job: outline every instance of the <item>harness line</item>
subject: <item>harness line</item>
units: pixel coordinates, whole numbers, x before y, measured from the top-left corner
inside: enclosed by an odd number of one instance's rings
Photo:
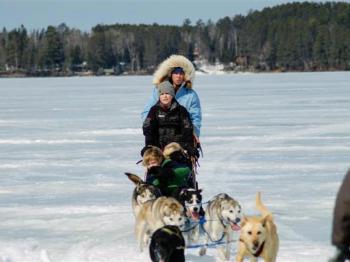
[[[212,243],[201,244],[193,245],[189,245],[185,247],[187,248],[191,248],[208,247],[214,247],[218,245],[221,245],[229,243],[236,242],[236,240],[226,241],[222,241],[224,238],[226,234],[226,232],[223,232],[222,236],[217,240],[213,240],[209,233],[205,230],[204,225],[207,221],[220,221],[225,228],[227,228],[226,227],[221,220],[207,220],[204,218],[203,218],[198,221],[200,222],[195,222],[191,221],[190,223],[196,224],[194,226],[188,229],[181,231],[182,232],[188,232],[198,226],[202,227],[201,228],[205,233],[208,237],[209,239]]]
[[[233,240],[229,241],[223,241],[215,243],[199,244],[194,245],[190,245],[186,246],[186,248],[191,249],[203,247],[213,248],[219,245],[223,245],[229,243],[237,242],[236,240]]]

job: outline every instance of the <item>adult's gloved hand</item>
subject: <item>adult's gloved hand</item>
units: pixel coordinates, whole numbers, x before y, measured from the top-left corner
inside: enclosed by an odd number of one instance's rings
[[[147,173],[152,175],[156,178],[161,179],[165,179],[165,180],[173,178],[174,174],[172,168],[163,167],[157,166],[153,166],[148,169]]]
[[[154,176],[156,178],[160,177],[162,173],[162,169],[161,171],[162,168],[159,166],[154,166],[150,167],[147,171],[147,174]]]

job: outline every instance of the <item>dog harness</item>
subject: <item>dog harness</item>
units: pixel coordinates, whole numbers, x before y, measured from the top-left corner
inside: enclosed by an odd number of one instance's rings
[[[162,231],[170,235],[174,235],[182,241],[183,241],[183,238],[181,232],[177,230],[172,230],[169,228],[164,227],[160,229],[162,230],[160,231]],[[185,246],[179,245],[181,246],[177,246],[176,249],[185,249]]]

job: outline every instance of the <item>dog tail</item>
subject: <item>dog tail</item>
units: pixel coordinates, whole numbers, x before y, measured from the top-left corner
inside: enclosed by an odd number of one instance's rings
[[[256,205],[257,209],[261,212],[263,217],[270,215],[272,218],[272,214],[264,204],[262,203],[261,198],[261,192],[257,192],[256,199]]]

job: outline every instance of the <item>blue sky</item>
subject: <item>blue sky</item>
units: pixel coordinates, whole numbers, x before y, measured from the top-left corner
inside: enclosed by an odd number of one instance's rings
[[[287,0],[0,0],[0,24],[1,28],[5,27],[10,30],[23,24],[28,29],[36,29],[45,28],[49,25],[58,25],[64,21],[70,27],[78,28],[86,31],[90,31],[91,27],[100,23],[104,24],[125,23],[139,24],[140,23],[153,24],[151,23],[181,25],[186,18],[189,18],[193,24],[200,18],[205,22],[210,18],[214,22],[223,17],[228,16],[232,17],[238,14],[246,15],[251,10],[260,10],[265,7],[277,5],[283,3],[292,2]],[[324,1],[313,1],[316,2],[326,2]],[[343,2],[350,2],[349,0]]]

